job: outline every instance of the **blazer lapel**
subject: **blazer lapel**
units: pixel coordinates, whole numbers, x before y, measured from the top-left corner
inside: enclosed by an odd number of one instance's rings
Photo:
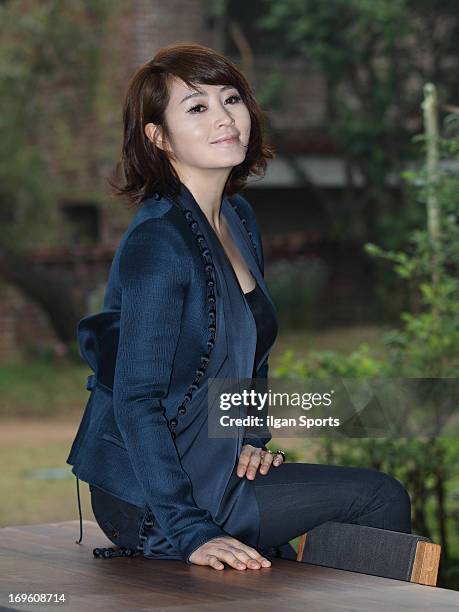
[[[248,266],[251,272],[257,281],[260,287],[270,302],[277,316],[276,309],[264,279],[257,257],[250,239],[241,219],[227,198],[222,201],[222,210],[226,212],[224,215],[230,229],[233,239],[238,247]]]
[[[241,219],[229,201],[226,198],[221,205],[226,212],[225,217],[226,218],[234,241],[238,247],[250,270],[257,282],[260,288],[270,303],[276,319],[279,317],[274,303],[268,289],[253,245],[246,229]],[[255,364],[256,372],[271,348],[270,346],[259,358],[258,363]]]

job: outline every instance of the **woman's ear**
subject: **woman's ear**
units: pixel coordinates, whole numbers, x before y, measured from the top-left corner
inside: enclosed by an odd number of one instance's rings
[[[144,130],[145,134],[149,140],[155,144],[159,148],[166,152],[170,152],[167,146],[167,140],[164,135],[161,126],[150,122],[145,125]]]

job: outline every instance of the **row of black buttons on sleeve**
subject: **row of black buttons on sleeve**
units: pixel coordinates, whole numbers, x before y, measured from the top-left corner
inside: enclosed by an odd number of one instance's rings
[[[195,373],[194,379],[186,392],[177,412],[176,416],[169,421],[169,425],[173,430],[178,424],[178,416],[186,413],[186,404],[190,402],[204,375],[210,358],[210,355],[215,343],[216,331],[216,300],[214,288],[216,283],[214,266],[210,250],[203,235],[199,230],[199,224],[194,218],[191,210],[184,208],[179,204],[181,210],[193,233],[201,254],[203,260],[206,273],[207,296],[208,310],[208,331],[207,350],[205,354],[201,356],[200,364]],[[172,431],[172,437],[175,438],[176,434]]]

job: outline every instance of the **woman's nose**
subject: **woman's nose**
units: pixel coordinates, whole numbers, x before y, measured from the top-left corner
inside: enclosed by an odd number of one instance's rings
[[[217,121],[217,126],[220,125],[229,125],[231,124],[235,121],[231,114],[227,111],[223,111],[223,113],[219,118]]]

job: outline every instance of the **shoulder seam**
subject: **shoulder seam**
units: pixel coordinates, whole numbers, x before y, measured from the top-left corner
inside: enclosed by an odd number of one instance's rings
[[[170,228],[174,230],[177,235],[183,238],[183,242],[186,243],[186,241],[183,237],[181,232],[178,226],[171,221],[165,216],[171,211],[169,209],[157,217],[149,217],[141,221],[134,227],[132,229],[127,236],[125,242],[125,246],[133,234],[150,222],[165,222]]]
[[[129,248],[129,244],[134,234],[140,234],[141,228],[145,231],[145,225],[150,222],[165,222],[169,230],[172,230],[171,235],[178,238],[182,246],[189,250],[189,246],[178,226],[176,225],[165,216],[169,211],[169,210],[159,217],[150,217],[143,220],[135,226],[126,238],[120,253],[119,262],[119,267],[120,281],[122,274],[122,265],[125,258],[127,248]],[[185,255],[182,259],[191,262],[191,251],[188,259]],[[191,270],[190,272],[189,279],[191,276]],[[172,243],[169,244],[172,248]]]

